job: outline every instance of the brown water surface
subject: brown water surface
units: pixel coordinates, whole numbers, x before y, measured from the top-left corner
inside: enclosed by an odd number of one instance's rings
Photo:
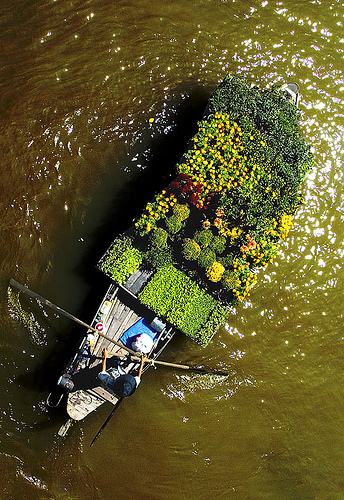
[[[344,490],[343,377],[343,187],[344,7],[342,1],[247,1],[232,0],[156,1],[3,0],[0,12],[1,226],[1,408],[0,489],[5,499],[167,499],[172,500],[227,499],[342,499]],[[65,418],[63,411],[47,409],[46,397],[81,332],[68,322],[21,298],[24,315],[6,289],[11,276],[89,322],[108,283],[94,268],[112,238],[130,222],[150,195],[168,180],[168,175],[192,135],[208,96],[227,72],[240,74],[264,88],[278,82],[297,81],[301,88],[302,130],[312,144],[317,165],[304,186],[306,203],[297,214],[294,227],[278,259],[263,272],[249,303],[239,306],[209,346],[203,350],[182,336],[175,339],[164,355],[165,359],[231,371],[228,379],[184,375],[161,369],[149,371],[144,385],[117,413],[92,449],[88,445],[112,408],[106,406],[83,422],[73,427],[65,440],[55,434]]]

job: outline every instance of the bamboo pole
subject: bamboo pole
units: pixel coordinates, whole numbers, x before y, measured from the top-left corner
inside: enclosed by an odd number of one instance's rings
[[[48,306],[59,313],[77,322],[83,326],[96,333],[110,342],[125,350],[131,355],[130,357],[132,361],[142,361],[142,356],[139,352],[134,351],[104,334],[73,315],[52,303],[18,282],[12,278],[10,280],[10,284],[26,294]],[[145,362],[151,364],[152,366],[159,365],[179,369],[192,371],[197,373],[208,374],[212,374],[224,376],[228,376],[227,372],[209,370],[201,368],[197,368],[186,365],[155,360],[147,358],[146,357]],[[113,352],[114,356],[123,357],[122,355]]]
[[[125,346],[123,343],[118,342],[99,331],[95,328],[76,317],[70,313],[52,303],[38,294],[32,291],[12,278],[10,280],[10,285],[18,289],[29,296],[39,301],[59,313],[80,324],[90,330],[96,333],[100,336],[112,343],[125,350],[134,356],[138,356],[138,353]]]

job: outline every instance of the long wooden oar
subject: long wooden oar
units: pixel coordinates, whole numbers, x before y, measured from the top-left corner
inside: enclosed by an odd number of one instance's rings
[[[112,417],[122,401],[123,401],[124,398],[119,398],[118,402],[117,403],[114,407],[109,415],[91,442],[90,447],[92,447],[95,442],[101,434],[106,426],[107,426]]]
[[[125,346],[124,344],[117,342],[83,321],[79,319],[70,313],[57,306],[18,282],[12,278],[10,280],[10,284],[30,296],[48,306],[59,313],[78,323],[92,331],[93,331],[110,342],[125,350],[132,355],[131,358],[134,361],[141,361],[142,356],[138,353]],[[154,360],[146,358],[144,361],[153,365],[159,365],[179,369],[192,371],[197,373],[208,374],[213,374],[223,376],[229,376],[227,372],[208,370],[201,368],[196,368],[186,365]],[[116,355],[121,357],[123,356],[113,353]]]
[[[192,366],[174,363],[163,361],[158,360],[146,359],[145,362],[150,363],[152,366],[157,365],[165,366],[167,367],[179,369],[186,370],[198,373],[205,374],[210,374],[223,376],[227,376],[230,374],[227,372],[225,372],[200,368],[192,367]]]
[[[144,358],[144,363],[148,363],[152,366],[158,365],[173,368],[190,371],[202,374],[209,374],[223,376],[227,376],[230,374],[227,372],[194,367],[187,365],[157,360],[152,359],[148,358]],[[136,354],[135,356],[131,355],[129,357],[130,361],[139,362],[143,359]],[[125,359],[126,355],[121,354],[117,353],[111,353],[112,356],[120,357]],[[100,359],[102,358],[97,358]]]
[[[18,282],[12,278],[10,280],[10,285],[18,289],[29,296],[39,301],[59,313],[80,324],[90,330],[96,333],[110,342],[125,350],[136,357],[138,354],[137,352],[132,350],[121,343],[117,342],[111,338],[107,336],[90,325],[79,319],[70,313],[52,303],[48,300],[44,298]]]

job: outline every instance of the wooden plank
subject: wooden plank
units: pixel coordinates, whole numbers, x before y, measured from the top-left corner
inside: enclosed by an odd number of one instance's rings
[[[78,421],[82,419],[90,413],[96,409],[105,402],[105,400],[95,395],[93,395],[86,391],[80,390],[68,394],[67,405],[67,412],[69,416],[73,419]]]

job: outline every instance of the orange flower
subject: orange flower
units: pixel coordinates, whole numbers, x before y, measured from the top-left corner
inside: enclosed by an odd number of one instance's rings
[[[244,245],[240,248],[241,252],[246,253],[248,251],[248,247],[245,245]]]
[[[218,218],[217,217],[214,221],[214,225],[218,228],[220,228],[222,225],[222,219]]]

